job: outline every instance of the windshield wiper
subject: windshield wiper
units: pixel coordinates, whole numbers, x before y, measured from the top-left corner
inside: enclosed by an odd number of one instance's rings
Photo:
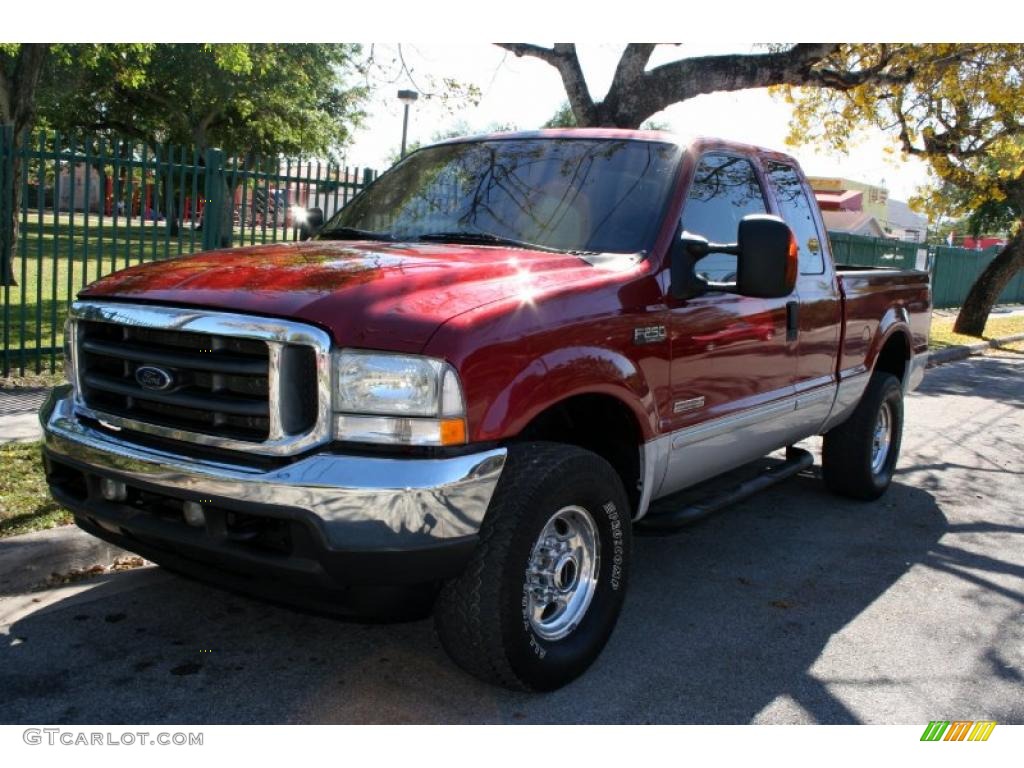
[[[389,233],[369,230],[365,230],[351,227],[339,227],[326,230],[322,230],[315,235],[320,239],[368,240],[387,241],[394,241],[395,237]]]
[[[452,231],[450,232],[432,232],[419,235],[415,239],[422,241],[428,241],[492,245],[503,245],[528,249],[559,253],[575,253],[577,252],[528,242],[491,233],[482,232]]]

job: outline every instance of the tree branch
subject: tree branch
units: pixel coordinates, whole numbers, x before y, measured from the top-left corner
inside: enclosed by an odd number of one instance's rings
[[[657,67],[649,72],[645,70],[654,49],[654,43],[632,43],[627,45],[619,61],[609,92],[601,103],[594,102],[587,88],[575,49],[572,44],[556,44],[551,48],[525,43],[498,43],[499,46],[520,56],[530,56],[546,62],[559,71],[572,109],[580,126],[604,125],[636,128],[647,118],[672,104],[706,93],[725,90],[729,91],[783,84],[806,84],[812,82],[812,69],[839,48],[839,44],[822,43],[798,44],[786,50],[757,54],[743,54],[686,58]]]
[[[651,92],[651,102],[648,107],[652,114],[674,103],[700,95],[720,91],[732,91],[786,84],[797,85],[808,84],[814,80],[813,68],[838,49],[840,44],[824,43],[797,44],[788,50],[757,54],[735,54],[695,57],[683,59],[660,66],[646,73],[644,87]]]
[[[656,44],[646,43],[630,43],[626,47],[617,66],[610,88],[610,93],[620,91],[641,78],[653,52]]]
[[[498,46],[512,52],[519,57],[528,56],[542,60],[556,68],[560,75],[571,107],[579,125],[596,125],[599,118],[596,106],[588,89],[576,51],[575,45],[571,43],[556,43],[551,49],[524,43],[497,43]]]

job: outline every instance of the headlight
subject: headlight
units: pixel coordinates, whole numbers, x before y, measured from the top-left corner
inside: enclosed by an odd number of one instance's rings
[[[410,445],[452,445],[466,443],[465,407],[460,383],[454,369],[444,361],[426,357],[350,350],[344,350],[334,355],[334,384],[335,436],[339,440]]]

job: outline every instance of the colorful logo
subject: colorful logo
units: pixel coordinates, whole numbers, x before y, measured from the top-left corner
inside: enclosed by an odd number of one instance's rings
[[[920,740],[925,741],[987,741],[992,732],[997,724],[996,721],[931,721],[926,728]]]

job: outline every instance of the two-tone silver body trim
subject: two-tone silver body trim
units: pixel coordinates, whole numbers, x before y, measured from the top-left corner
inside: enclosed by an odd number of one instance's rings
[[[642,518],[653,501],[741,465],[818,433],[833,407],[837,390],[835,383],[827,383],[819,386],[660,436],[644,444],[641,450],[642,482],[641,495],[635,519]]]
[[[917,388],[923,380],[929,360],[929,352],[923,352],[911,356],[907,363],[906,372],[904,378],[904,394],[907,394]]]
[[[196,459],[132,443],[90,427],[77,419],[67,387],[56,389],[40,413],[46,447],[52,456],[63,457],[130,483],[134,480],[165,489],[171,495],[180,493],[301,509],[309,512],[331,546],[347,550],[416,547],[477,533],[505,464],[506,450],[501,448],[446,459],[390,458],[318,453],[278,468],[266,470],[218,461]]]
[[[796,397],[790,397],[783,400],[744,410],[740,412],[704,422],[672,433],[671,446],[673,450],[679,450],[691,445],[742,429],[796,410]]]
[[[81,371],[80,353],[76,330],[78,321],[103,322],[137,327],[252,339],[266,342],[269,353],[269,435],[265,441],[247,441],[189,431],[150,423],[108,413],[89,407],[82,398],[82,381],[75,380],[75,409],[79,414],[96,419],[115,428],[126,429],[189,443],[270,456],[292,455],[326,443],[331,438],[331,339],[325,331],[303,323],[234,313],[110,302],[78,301],[72,305],[69,320],[70,347],[76,379]],[[281,409],[288,398],[281,398],[282,373],[287,361],[283,351],[288,344],[311,347],[315,353],[318,403],[316,421],[312,428],[298,434],[289,434],[284,427],[286,419]]]
[[[823,434],[848,418],[861,400],[871,377],[871,370],[862,365],[839,372],[838,383],[814,381],[813,386],[796,394],[657,437],[641,446],[642,488],[635,519],[642,518],[654,500],[721,473],[783,447],[816,434]],[[904,394],[913,391],[922,381],[929,356],[925,353],[911,356],[907,363],[903,382]]]
[[[840,372],[839,381],[836,392],[835,402],[821,431],[823,433],[844,422],[852,413],[861,399],[870,379],[870,371],[864,366],[860,366]]]

